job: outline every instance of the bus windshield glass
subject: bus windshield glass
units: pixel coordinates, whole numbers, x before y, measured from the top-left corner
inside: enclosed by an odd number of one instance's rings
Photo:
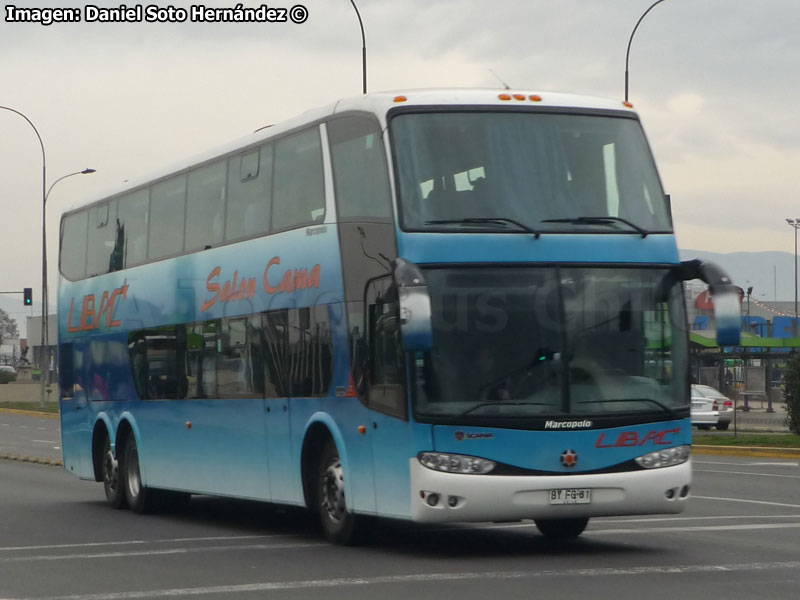
[[[471,421],[493,418],[592,417],[655,414],[667,420],[688,406],[687,362],[688,348],[682,287],[670,269],[553,267],[539,268],[475,268],[427,269],[425,275],[431,297],[433,333],[433,349],[411,356],[415,413],[419,419],[433,418],[441,423],[469,415]]]
[[[402,223],[404,230],[582,232],[648,233],[673,231],[669,210],[645,136],[637,119],[622,116],[531,112],[460,112],[403,113],[392,118],[390,128],[393,144]]]

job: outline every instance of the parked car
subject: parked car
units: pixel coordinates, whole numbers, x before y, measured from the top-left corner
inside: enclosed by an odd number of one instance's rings
[[[734,408],[731,400],[713,387],[705,385],[693,384],[691,388],[691,412],[692,424],[701,429],[709,430],[712,426],[720,430],[727,430],[733,418]]]
[[[8,365],[0,365],[0,384],[5,384],[16,380],[17,375],[16,371],[12,366]]]

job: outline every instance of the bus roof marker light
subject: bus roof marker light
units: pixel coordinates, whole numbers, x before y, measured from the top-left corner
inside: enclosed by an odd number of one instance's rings
[[[407,101],[407,97],[404,95],[399,95],[395,97],[393,101],[396,103],[406,102]]]
[[[534,102],[540,102],[542,101],[542,97],[541,96],[536,94],[533,94],[529,96],[529,99]]]
[[[622,105],[623,104],[626,107],[631,109],[635,107],[633,105],[631,102],[627,101],[623,101]]]
[[[498,98],[503,101],[510,101],[511,99],[511,95],[509,94],[503,93],[498,95]]]
[[[526,97],[524,94],[520,94],[518,93],[513,95],[514,99],[515,99],[519,101],[523,101],[527,98]]]

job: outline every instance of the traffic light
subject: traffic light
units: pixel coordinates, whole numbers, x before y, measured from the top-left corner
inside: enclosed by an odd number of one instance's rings
[[[24,305],[27,306],[31,306],[32,304],[32,288],[24,288],[23,292],[24,296]]]

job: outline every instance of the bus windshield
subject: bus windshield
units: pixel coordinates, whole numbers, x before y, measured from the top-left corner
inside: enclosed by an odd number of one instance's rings
[[[656,413],[666,419],[677,417],[676,410],[688,407],[687,360],[688,352],[682,286],[668,269],[551,267],[533,268],[510,267],[506,268],[446,268],[425,270],[431,299],[434,342],[432,350],[412,356],[415,415],[423,421],[428,417],[444,423],[468,415],[471,422],[483,418],[590,417]]]
[[[630,233],[671,232],[669,210],[647,142],[638,120],[619,116],[530,112],[442,112],[398,114],[390,121],[402,223],[404,230],[580,232],[611,232]]]

